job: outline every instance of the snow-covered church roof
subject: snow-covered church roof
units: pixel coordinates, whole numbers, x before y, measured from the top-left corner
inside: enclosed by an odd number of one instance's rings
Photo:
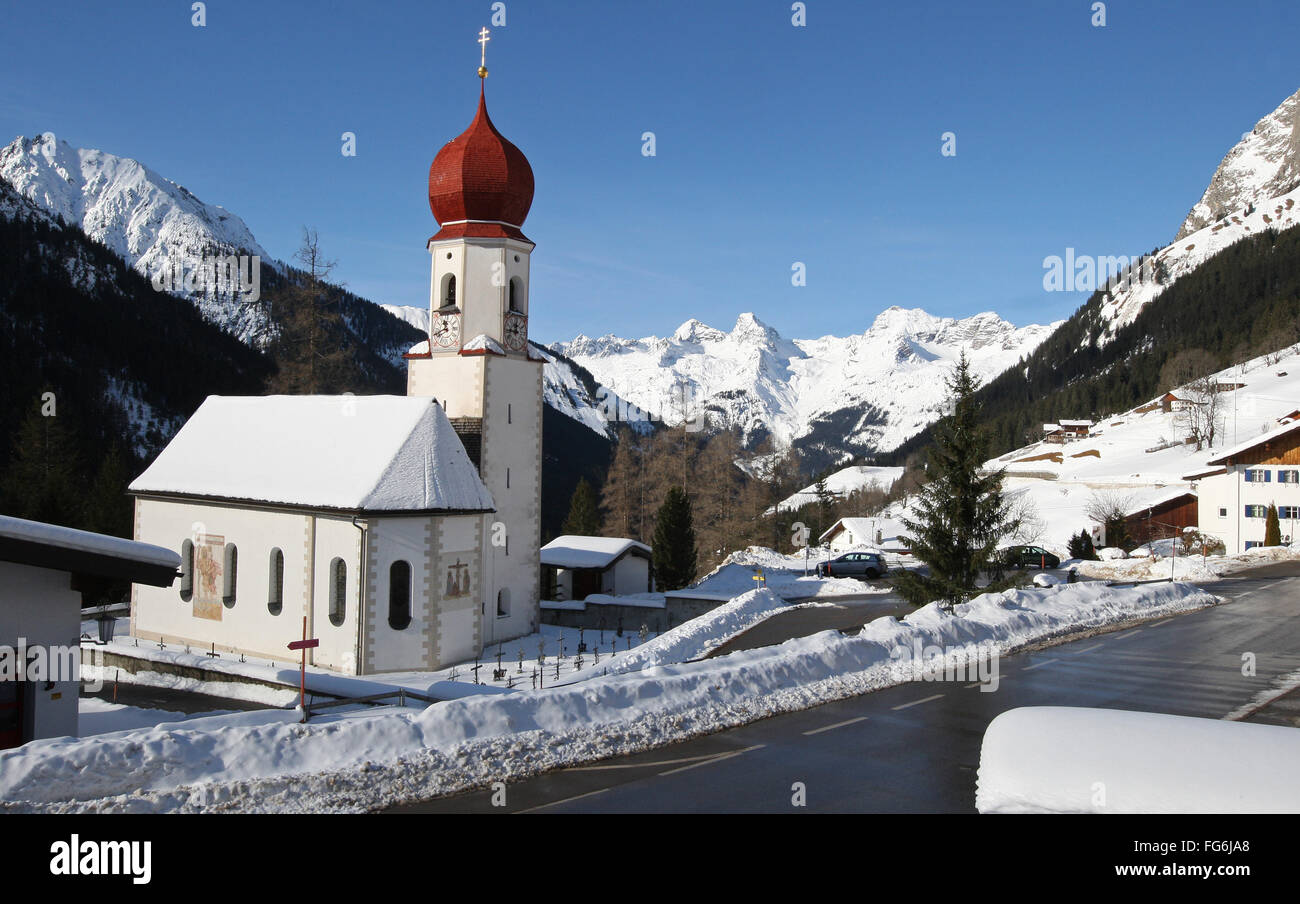
[[[631,539],[570,535],[562,535],[541,548],[541,564],[565,568],[605,568],[630,550],[638,550],[648,555],[653,551],[650,546]]]
[[[443,411],[432,398],[397,396],[342,396],[208,397],[157,458],[129,487],[131,493],[191,496],[352,511],[491,511],[496,506]]]

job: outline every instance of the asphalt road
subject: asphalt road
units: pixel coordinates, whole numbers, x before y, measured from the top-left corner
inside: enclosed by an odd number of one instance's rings
[[[507,788],[507,807],[493,807],[487,790],[393,808],[394,812],[451,813],[476,812],[605,812],[730,813],[792,812],[792,785],[803,782],[807,805],[799,812],[973,812],[976,772],[984,729],[998,713],[1031,704],[1087,706],[1221,718],[1252,701],[1283,675],[1300,667],[1300,564],[1270,565],[1206,588],[1228,600],[1224,605],[1121,629],[1001,659],[998,690],[984,693],[974,684],[915,682],[777,717],[644,753],[548,773]],[[1251,715],[1250,720],[1290,725],[1300,701],[1294,693]],[[1256,655],[1256,676],[1242,676],[1242,654]]]
[[[778,644],[790,639],[809,636],[825,630],[856,630],[876,618],[893,615],[901,618],[916,609],[892,593],[887,595],[874,594],[851,598],[839,597],[825,601],[831,604],[795,609],[774,615],[722,645],[709,654],[710,658],[738,651]]]

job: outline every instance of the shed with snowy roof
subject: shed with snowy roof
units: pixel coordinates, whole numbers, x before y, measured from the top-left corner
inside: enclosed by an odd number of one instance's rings
[[[631,539],[568,535],[556,538],[540,549],[545,594],[550,601],[584,600],[593,593],[620,596],[653,591],[652,550],[650,546]]]
[[[286,646],[301,636],[305,616],[311,636],[320,640],[311,664],[351,674],[437,668],[478,655],[496,621],[481,617],[492,602],[494,615],[509,609],[510,599],[494,600],[493,562],[509,550],[492,546],[494,500],[451,423],[435,400],[424,396],[332,396],[209,397],[151,465],[133,483],[136,539],[178,551],[182,576],[174,588],[134,588],[131,633],[150,642],[185,644],[288,662],[294,656]]]
[[[13,748],[39,738],[77,736],[82,608],[108,599],[117,584],[136,582],[165,588],[175,581],[180,556],[168,549],[120,538],[0,514],[0,642],[0,749]]]

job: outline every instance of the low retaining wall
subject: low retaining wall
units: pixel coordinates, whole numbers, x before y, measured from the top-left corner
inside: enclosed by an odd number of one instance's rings
[[[624,633],[636,633],[644,623],[652,633],[661,633],[723,605],[726,601],[693,598],[669,597],[665,608],[632,606],[621,604],[586,604],[580,609],[541,609],[542,623],[556,626],[574,628],[617,630],[621,622]]]

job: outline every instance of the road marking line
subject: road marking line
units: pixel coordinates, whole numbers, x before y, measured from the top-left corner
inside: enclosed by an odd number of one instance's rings
[[[1143,629],[1139,628],[1124,634],[1115,636],[1115,639],[1123,639],[1135,635],[1136,633],[1140,633]]]
[[[570,772],[648,768],[700,761],[715,758],[719,754],[712,753],[644,763],[596,765],[571,767],[562,771]]]
[[[1072,655],[1077,655],[1095,650],[1100,648],[1104,646],[1104,643],[1098,643],[1088,648],[1077,650],[1072,652]]]
[[[1158,626],[1170,622],[1174,620],[1174,618],[1169,618],[1156,622],[1151,623],[1150,626]]]
[[[892,707],[894,711],[905,709],[914,706],[930,702],[938,699],[944,696],[944,694],[937,694],[926,698],[908,703]]]
[[[604,793],[611,789],[603,788],[595,791],[589,792],[560,800],[550,802],[521,810],[515,811],[516,814],[532,812]]]
[[[695,763],[659,773],[660,776],[665,776],[696,768],[739,756],[745,753],[762,748],[767,745],[759,744],[736,751],[716,756],[709,760]]]
[[[809,736],[814,735],[867,720],[867,716],[861,716],[815,729],[803,732],[804,736]]]
[[[1023,668],[1022,671],[1027,671],[1039,668],[1059,661],[1058,659],[1054,658],[1048,660],[1042,661],[1033,665]]]

